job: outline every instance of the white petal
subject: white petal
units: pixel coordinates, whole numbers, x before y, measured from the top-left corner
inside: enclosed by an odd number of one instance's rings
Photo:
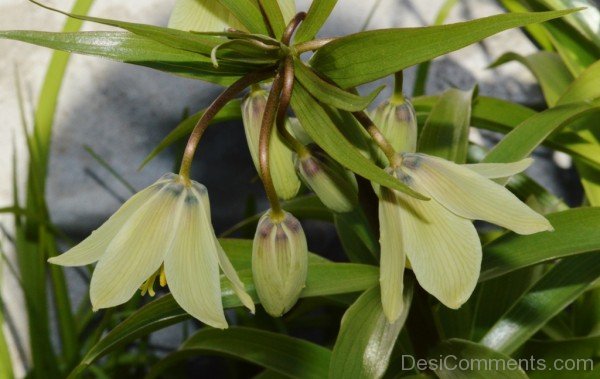
[[[179,222],[181,213],[185,199],[185,192],[182,185],[173,183],[167,185],[155,196],[130,217],[108,246],[106,253],[102,256],[93,273],[90,288],[90,297],[94,309],[112,307],[128,301],[144,282],[160,267],[166,253],[170,250]]]
[[[63,254],[49,259],[48,262],[55,264],[66,266],[78,266],[87,265],[98,261],[105,252],[108,245],[124,224],[139,208],[153,196],[156,195],[161,187],[160,185],[152,185],[136,194],[126,201],[108,220],[81,242]]]
[[[228,327],[225,317],[222,304],[218,257],[218,249],[211,231],[212,227],[206,223],[204,210],[200,199],[190,191],[181,216],[181,223],[178,229],[172,249],[165,257],[164,265],[168,286],[178,304],[188,313],[202,322],[214,327],[223,329]]]
[[[196,182],[193,182],[193,187],[195,195],[201,200],[203,223],[209,227],[211,235],[217,248],[217,256],[221,269],[232,285],[234,291],[244,306],[246,306],[253,314],[255,311],[255,307],[252,298],[248,295],[242,282],[239,278],[235,269],[232,265],[229,259],[219,243],[217,238],[211,225],[210,203],[206,187]]]
[[[455,214],[468,219],[480,219],[496,224],[521,234],[530,234],[553,229],[549,222],[542,216],[529,208],[514,195],[504,187],[464,167],[440,158],[419,154],[404,154],[402,170],[408,173],[423,189],[424,193],[429,195]]]
[[[533,158],[527,158],[516,162],[508,163],[487,163],[465,164],[461,166],[467,168],[488,179],[505,178],[515,175],[524,171],[533,163]]]
[[[402,246],[403,230],[401,230],[400,207],[394,194],[391,190],[381,186],[381,198],[379,202],[380,238],[381,251],[380,266],[380,282],[382,306],[387,319],[391,323],[398,319],[402,312],[404,307],[403,298],[403,277],[405,266],[405,252]]]
[[[418,200],[406,195],[397,193],[402,205],[401,218],[401,225],[403,237],[403,245],[407,256],[418,281],[422,287],[448,307],[454,309],[458,308],[467,301],[476,286],[480,271],[482,254],[481,245],[476,230],[471,221],[455,215],[442,206],[436,200],[424,201]],[[419,192],[423,189],[417,187]]]

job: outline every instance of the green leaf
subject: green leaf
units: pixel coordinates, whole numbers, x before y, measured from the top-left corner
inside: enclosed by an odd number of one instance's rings
[[[523,64],[531,71],[538,81],[540,85],[547,104],[553,107],[557,102],[559,98],[565,91],[574,78],[571,73],[565,65],[559,55],[553,52],[541,51],[525,56],[515,53],[506,53],[499,57],[490,67],[497,67],[511,61],[517,61]]]
[[[165,149],[181,139],[189,135],[203,114],[205,110],[203,110],[192,115],[181,122],[153,149],[143,161],[138,169],[140,170]],[[241,120],[241,100],[235,99],[226,104],[211,121],[211,125],[229,121],[237,120]]]
[[[280,5],[277,0],[258,0],[259,4],[264,11],[264,13],[268,21],[275,38],[280,40],[286,27],[286,22],[284,21],[284,17]]]
[[[595,99],[600,97],[600,60],[599,60],[584,71],[577,78],[565,91],[557,102],[559,104],[565,104],[575,102]]]
[[[342,318],[340,330],[332,353],[328,379],[342,378],[381,378],[386,372],[394,346],[407,318],[412,298],[412,282],[404,288],[404,299],[405,307],[403,312],[395,323],[389,323],[382,310],[379,286],[366,291],[350,306]]]
[[[28,0],[41,7],[67,16],[75,19],[94,22],[123,29],[140,36],[148,38],[174,48],[209,55],[214,47],[228,40],[214,36],[201,35],[175,29],[143,24],[100,18],[65,12],[48,6],[33,0]]]
[[[163,328],[180,322],[190,317],[178,306],[170,294],[149,303],[137,311],[103,337],[97,344],[90,349],[78,367],[71,375],[74,376],[82,371],[96,360],[110,352],[142,336]],[[309,297],[333,295],[363,291],[378,284],[378,267],[368,265],[341,263],[309,263],[306,287],[299,297]],[[227,279],[223,277],[221,283],[223,304],[225,308],[239,307],[241,304]],[[253,297],[255,303],[259,303],[252,281],[251,269],[243,269],[238,272],[247,292]],[[247,260],[235,259],[234,253],[232,263],[239,266],[249,261],[251,254],[250,244],[248,243],[246,249]],[[232,246],[226,243],[222,245],[226,250]]]
[[[364,214],[361,209],[356,208],[352,211],[334,215],[334,223],[341,243],[344,250],[350,261],[360,263],[377,264],[379,253],[379,246],[378,239],[373,232]]]
[[[342,134],[322,107],[308,92],[301,84],[296,83],[291,100],[292,107],[303,128],[316,143],[320,146],[335,160],[355,173],[384,186],[395,189],[421,199],[427,199],[388,174],[360,153]]]
[[[3,331],[4,321],[3,313],[4,311],[2,304],[0,304],[0,378],[12,378],[14,377],[13,373],[11,357],[7,342]],[[4,265],[0,264],[0,268],[4,269]]]
[[[583,71],[597,60],[600,56],[600,48],[596,45],[583,37],[579,32],[562,20],[555,21],[542,26],[549,31],[551,41],[563,60],[574,76],[579,76]]]
[[[433,369],[440,379],[497,379],[501,378],[506,379],[527,379],[528,377],[519,365],[517,361],[508,356],[476,343],[470,341],[458,339],[451,339],[440,343],[430,354],[430,358],[438,361],[443,357],[440,366]],[[471,362],[465,369],[464,364],[458,365],[461,362]]]
[[[332,80],[342,88],[354,87],[389,75],[411,66],[464,47],[505,30],[545,21],[571,13],[576,10],[510,14],[503,14],[470,21],[446,25],[414,28],[388,29],[363,32],[344,37],[329,43],[317,51],[311,60],[311,64],[318,72]]]
[[[600,208],[589,207],[573,209],[548,215],[546,216],[556,231],[538,233],[530,235],[520,235],[510,232],[484,246],[483,251],[483,257],[480,281],[488,280],[518,269],[551,260],[578,254],[586,253],[600,249]]]
[[[385,86],[381,86],[370,94],[363,97],[344,90],[322,79],[301,61],[298,59],[294,59],[294,67],[297,80],[306,88],[311,95],[321,102],[336,108],[352,112],[364,110],[378,95]]]
[[[63,51],[100,57],[112,60],[144,66],[182,76],[209,81],[216,84],[227,85],[232,83],[248,72],[248,68],[229,62],[223,62],[218,69],[214,67],[210,59],[198,54],[172,48],[147,38],[127,32],[83,32],[61,33],[30,31],[1,31],[0,38],[16,40]]]
[[[481,343],[493,349],[510,355],[522,345],[551,319],[575,300],[600,277],[600,256],[595,252],[565,259],[559,262],[549,271],[525,294],[507,312],[487,333],[482,339]]]
[[[449,89],[440,96],[438,101],[431,110],[423,128],[419,139],[418,150],[427,154],[436,156],[459,163],[466,163],[468,147],[468,138],[471,114],[471,106],[473,94],[473,90],[467,91],[463,91],[456,89]]]
[[[224,330],[205,329],[198,332],[183,344],[178,351],[168,356],[153,367],[147,378],[151,379],[156,377],[171,365],[191,356],[206,354],[214,354],[230,356],[247,361],[293,378],[320,379],[327,377],[327,370],[331,354],[330,350],[310,342],[285,335],[261,330],[239,327]]]
[[[258,34],[269,35],[269,31],[258,5],[254,0],[218,0],[222,5],[229,9],[229,10],[236,18],[240,22],[247,28],[249,32]]]
[[[500,141],[488,154],[482,162],[513,162],[524,158],[530,155],[533,150],[537,147],[554,132],[563,128],[578,118],[600,111],[600,102],[595,103],[574,103],[555,107],[536,114],[528,118],[517,126]]]
[[[296,33],[295,38],[296,43],[302,43],[314,39],[315,37],[326,21],[336,4],[338,0],[313,0],[307,14],[306,19],[301,23]]]

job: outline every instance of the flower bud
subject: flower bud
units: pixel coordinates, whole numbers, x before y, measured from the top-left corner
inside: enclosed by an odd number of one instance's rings
[[[307,243],[303,230],[299,221],[289,213],[284,212],[284,217],[280,219],[274,218],[270,210],[260,218],[253,243],[252,264],[253,280],[260,300],[268,314],[276,317],[280,316],[289,310],[296,302],[305,284],[307,274],[308,256]]]
[[[401,100],[387,101],[378,106],[372,113],[373,122],[378,126],[383,134],[397,152],[415,152],[417,143],[417,121],[415,111],[411,103],[407,98]],[[382,162],[386,162],[385,156],[379,149],[379,154]]]
[[[273,183],[278,196],[283,199],[289,199],[294,197],[297,193],[300,187],[300,181],[295,172],[293,160],[293,153],[285,144],[278,132],[274,129],[272,133],[269,146],[270,158],[270,167]],[[263,90],[254,90],[244,100],[242,106],[242,116],[247,142],[256,169],[260,174],[259,159],[259,143],[260,131],[267,100],[267,93]]]
[[[309,153],[296,158],[296,167],[301,178],[308,187],[313,190],[326,207],[335,212],[342,213],[351,211],[358,203],[358,192],[356,179],[352,173],[324,154],[314,153]]]

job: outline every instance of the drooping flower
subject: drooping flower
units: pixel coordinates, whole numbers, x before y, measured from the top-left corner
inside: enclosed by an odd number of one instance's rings
[[[385,101],[374,109],[371,115],[374,124],[378,126],[380,130],[396,151],[401,152],[412,152],[416,150],[417,140],[417,120],[414,108],[408,99],[403,96],[400,98],[396,98]],[[386,156],[380,149],[376,149],[380,162],[387,162]]]
[[[342,213],[351,211],[358,203],[358,192],[357,183],[354,175],[336,162],[324,154],[316,152],[306,152],[302,155],[296,157],[296,165],[299,175],[307,186],[314,191],[317,196],[323,203],[326,207],[335,212]]]
[[[112,216],[86,239],[62,255],[49,259],[50,263],[66,266],[80,266],[98,262],[93,273],[90,286],[90,297],[94,310],[116,306],[127,302],[138,289],[153,294],[153,284],[156,277],[160,278],[161,285],[168,284],[173,297],[184,310],[197,319],[216,328],[227,328],[221,297],[220,268],[231,283],[236,294],[247,308],[254,312],[254,305],[237,274],[215,236],[210,219],[210,208],[207,190],[202,184],[192,181],[186,184],[177,174],[167,174],[153,184],[132,197]]]
[[[279,133],[273,131],[269,145],[270,157],[270,169],[274,186],[279,197],[283,199],[291,199],[298,193],[301,183],[296,174],[293,159],[293,153],[285,144]],[[260,173],[259,164],[259,140],[261,125],[267,101],[267,92],[261,89],[257,89],[250,92],[244,100],[242,106],[242,117],[247,141],[251,156],[257,171]]]
[[[528,234],[554,230],[546,218],[530,209],[508,190],[491,179],[511,176],[524,170],[532,163],[531,159],[505,164],[498,163],[461,165],[436,157],[415,153],[402,153],[401,164],[390,173],[415,190],[432,199],[428,201],[418,200],[397,191],[383,189],[379,207],[381,227],[381,281],[383,306],[389,320],[395,320],[402,310],[401,293],[403,271],[406,257],[420,285],[449,308],[457,309],[469,298],[475,287],[479,276],[482,254],[480,241],[472,220],[482,220],[499,225],[520,234]]]
[[[263,215],[259,221],[253,243],[252,264],[253,279],[258,295],[265,310],[271,315],[277,317],[287,312],[297,301],[301,292],[305,285],[307,275],[308,257],[307,242],[301,224],[294,216],[287,212],[283,212],[281,216],[274,215],[271,210]]]

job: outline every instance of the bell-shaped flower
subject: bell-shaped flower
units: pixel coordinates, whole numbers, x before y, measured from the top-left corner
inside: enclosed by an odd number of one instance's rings
[[[301,185],[300,179],[297,177],[293,160],[293,152],[287,146],[278,132],[273,130],[269,144],[270,158],[270,169],[275,190],[280,198],[287,200],[293,198],[298,192]],[[250,92],[244,100],[242,106],[242,118],[246,137],[250,153],[256,169],[260,174],[259,163],[259,138],[263,115],[266,107],[267,97],[267,92],[261,89],[257,89]]]
[[[306,152],[296,158],[296,167],[301,178],[308,187],[313,190],[326,207],[335,212],[342,213],[351,211],[358,203],[358,189],[356,179],[352,173],[344,168],[326,155],[318,152]]]
[[[153,281],[159,276],[161,285],[168,284],[173,297],[184,310],[202,322],[217,328],[227,328],[221,297],[220,267],[243,304],[254,313],[254,305],[251,298],[245,291],[244,286],[219,243],[211,226],[209,201],[206,188],[198,182],[185,183],[178,175],[168,174],[132,197],[112,216],[86,239],[62,255],[49,259],[50,263],[66,266],[82,266],[97,262],[90,284],[90,297],[94,310],[116,306],[127,302],[138,289],[153,294]]]
[[[260,300],[267,313],[276,317],[280,316],[289,310],[297,301],[306,281],[308,261],[308,252],[306,238],[300,223],[294,216],[287,212],[283,212],[281,216],[275,216],[271,210],[263,215],[259,221],[253,243],[252,264],[253,280]]]
[[[372,119],[395,150],[399,152],[412,152],[416,150],[417,140],[417,120],[415,110],[408,98],[402,97],[401,99],[395,98],[385,101],[372,111],[371,115]],[[375,149],[378,153],[379,162],[387,162],[387,159],[380,149]]]
[[[379,210],[381,228],[381,273],[382,301],[385,314],[390,321],[395,320],[402,311],[402,280],[406,258],[422,287],[449,308],[457,309],[467,301],[476,286],[479,275],[482,256],[481,244],[472,220],[483,220],[506,228],[522,235],[554,230],[546,218],[530,209],[508,190],[491,179],[509,177],[526,169],[532,163],[531,159],[505,164],[498,163],[461,165],[436,157],[415,153],[402,153],[400,157],[401,164],[393,170],[388,169],[392,175],[423,195],[430,197],[429,201],[419,200],[399,192],[381,188]]]

